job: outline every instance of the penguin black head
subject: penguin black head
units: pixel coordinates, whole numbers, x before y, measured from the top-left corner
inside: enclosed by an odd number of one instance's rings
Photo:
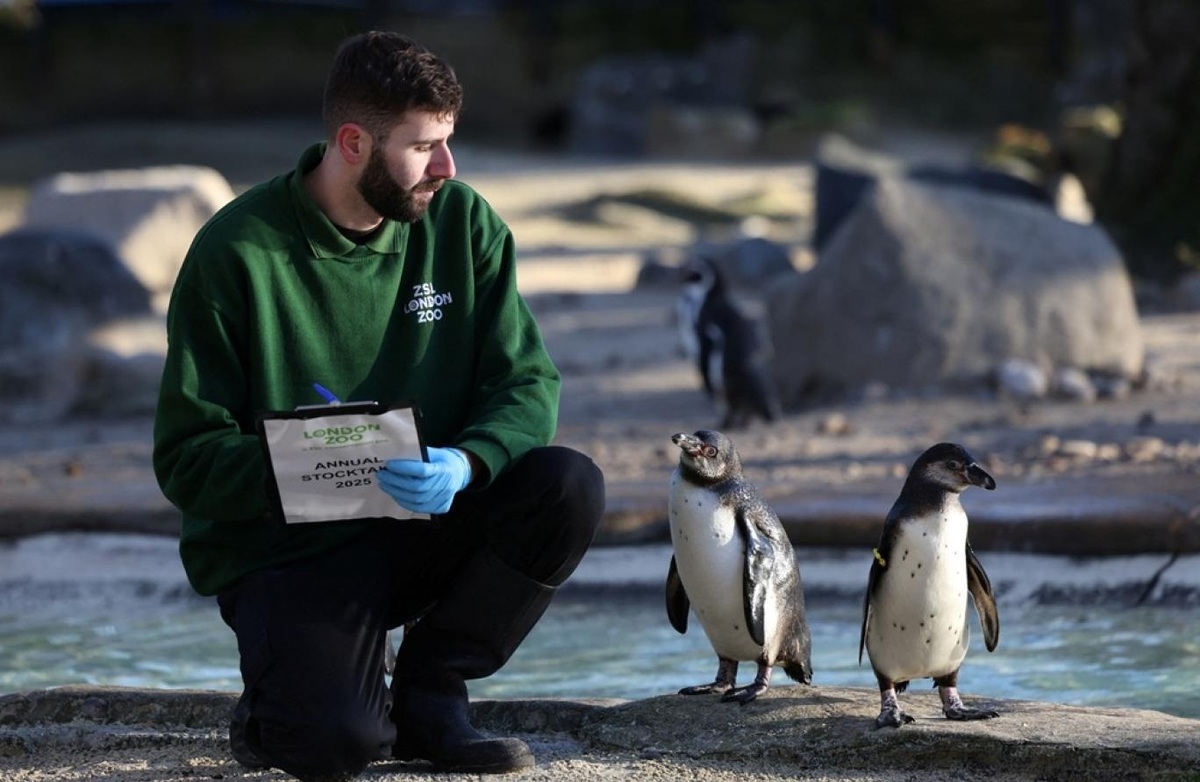
[[[996,486],[995,480],[975,462],[974,458],[960,445],[952,443],[938,443],[925,451],[913,464],[908,477],[908,482],[917,482],[934,485],[946,491],[960,493],[972,484],[992,491]]]
[[[700,430],[691,435],[679,433],[672,436],[672,442],[681,449],[680,466],[684,476],[697,483],[713,483],[741,476],[741,467],[740,458],[735,449],[731,440],[720,431]]]

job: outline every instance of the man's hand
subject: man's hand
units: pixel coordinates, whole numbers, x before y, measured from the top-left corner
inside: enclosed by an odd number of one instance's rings
[[[453,448],[428,448],[428,462],[411,459],[396,459],[387,461],[384,468],[375,474],[381,489],[407,510],[419,513],[442,514],[450,509],[454,496],[472,481],[472,472],[469,459],[463,451]]]

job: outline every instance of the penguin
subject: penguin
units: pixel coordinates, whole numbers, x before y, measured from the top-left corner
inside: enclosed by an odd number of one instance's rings
[[[680,694],[722,693],[722,700],[747,704],[768,689],[773,666],[782,665],[786,675],[801,683],[812,684],[811,644],[800,575],[793,548],[775,511],[765,502],[755,486],[744,478],[740,458],[729,438],[719,431],[699,430],[692,435],[677,433],[671,439],[681,450],[680,461],[670,480],[669,519],[673,550],[666,581],[666,608],[670,624],[681,634],[687,631],[689,609],[694,611],[720,662],[714,682],[681,689]],[[753,684],[735,688],[739,661],[754,661],[758,668]]]
[[[999,639],[1000,625],[996,601],[989,578],[968,542],[968,519],[960,501],[960,493],[971,485],[994,491],[996,482],[959,444],[938,443],[919,455],[885,521],[879,548],[875,549],[864,600],[859,652],[859,664],[865,647],[880,688],[881,708],[875,727],[898,727],[914,719],[900,709],[897,695],[914,679],[931,677],[939,691],[945,716],[953,720],[974,720],[998,717],[998,712],[965,707],[957,691],[957,677],[969,645],[970,631],[967,596],[973,598],[988,652],[995,650]]]
[[[751,317],[739,306],[730,292],[724,276],[716,263],[707,257],[695,256],[684,265],[682,273],[684,284],[679,303],[681,338],[685,351],[696,361],[705,392],[724,409],[719,429],[736,429],[745,427],[756,417],[773,422],[783,416],[772,372],[773,351],[770,338],[759,321]]]

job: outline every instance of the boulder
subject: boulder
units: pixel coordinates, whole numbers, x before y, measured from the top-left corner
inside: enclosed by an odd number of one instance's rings
[[[112,361],[97,365],[97,352],[90,339],[91,332],[117,320],[149,316],[152,311],[150,295],[106,242],[87,234],[25,228],[0,236],[0,352],[0,421],[54,421],[67,415],[93,384],[124,389],[125,383],[112,374],[121,372]],[[145,378],[144,362],[140,362],[135,372]]]
[[[854,209],[880,176],[901,174],[904,169],[900,162],[888,156],[863,149],[838,135],[832,134],[822,138],[814,157],[815,179],[815,208],[812,246],[819,254],[835,230]]]
[[[920,163],[909,165],[887,155],[863,149],[835,134],[822,140],[815,157],[815,216],[813,248],[820,253],[841,224],[882,176],[901,176],[933,184],[962,188],[1032,201],[1050,206],[1055,202],[1049,189],[1038,181],[1036,172],[1022,169],[1015,160],[1003,167],[998,163],[949,165],[938,163]]]
[[[777,375],[786,404],[797,404],[812,390],[846,390],[878,381],[894,387],[928,387],[948,381],[989,380],[1004,361],[1017,358],[1053,368],[1067,366],[1108,376],[1135,378],[1143,371],[1144,349],[1130,280],[1120,253],[1101,228],[1062,220],[1050,208],[1030,201],[892,176],[881,178],[840,227],[811,271],[773,286],[766,300],[777,356]]]
[[[180,165],[79,173],[60,173],[37,182],[31,190],[24,217],[26,226],[67,229],[88,232],[109,243],[143,286],[153,294],[157,308],[164,309],[179,268],[196,232],[219,209],[234,197],[233,189],[220,173],[212,168]]]

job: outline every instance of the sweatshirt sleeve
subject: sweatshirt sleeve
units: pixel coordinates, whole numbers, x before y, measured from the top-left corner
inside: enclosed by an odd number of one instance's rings
[[[473,414],[455,444],[476,454],[486,467],[489,474],[478,479],[476,486],[484,486],[530,449],[549,444],[556,432],[561,377],[546,349],[538,325],[517,287],[515,245],[510,231],[504,226],[485,250],[476,269],[476,343],[478,347],[475,389],[471,406]]]
[[[243,327],[230,313],[237,308],[208,294],[196,265],[184,265],[167,315],[169,340],[155,421],[153,467],[163,495],[184,513],[221,522],[261,518],[267,513],[266,460],[254,429],[253,417],[245,390],[248,386],[237,349],[239,329]]]

